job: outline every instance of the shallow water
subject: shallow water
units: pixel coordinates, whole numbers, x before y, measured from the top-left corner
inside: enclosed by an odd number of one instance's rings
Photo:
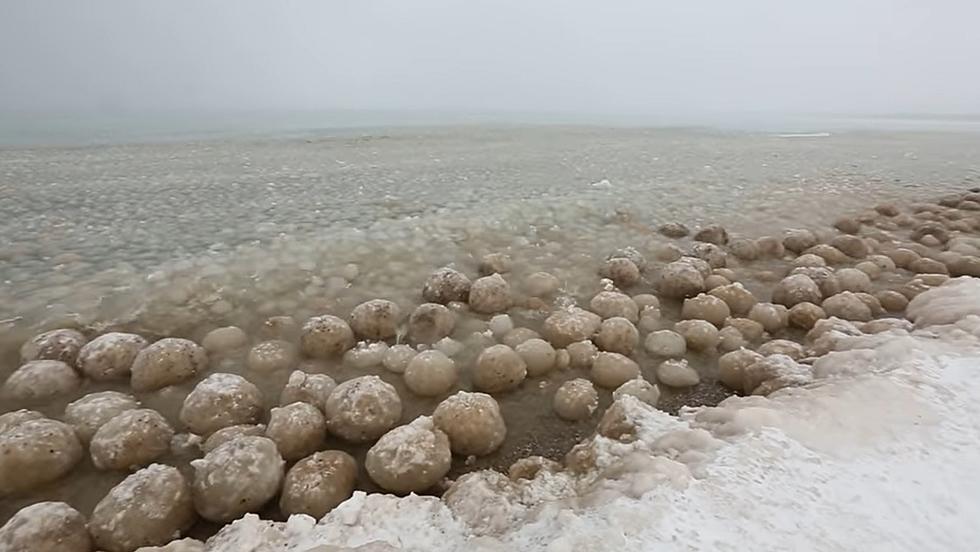
[[[669,240],[652,231],[659,224],[676,221],[692,226],[720,222],[732,232],[754,238],[792,227],[827,227],[835,217],[890,200],[927,199],[980,183],[980,135],[851,133],[809,138],[677,130],[574,128],[468,128],[401,130],[365,137],[8,149],[0,149],[0,325],[0,380],[17,368],[17,347],[39,329],[68,325],[129,329],[149,336],[178,335],[200,340],[208,330],[231,323],[243,327],[256,343],[264,318],[287,314],[300,321],[323,312],[344,316],[359,302],[379,296],[397,302],[406,316],[420,301],[421,283],[432,270],[451,263],[474,278],[480,257],[489,252],[506,252],[514,261],[508,279],[519,291],[524,276],[543,269],[561,278],[564,294],[584,305],[601,287],[595,272],[603,258],[618,248],[633,246],[650,260],[664,243],[689,247],[689,240]],[[529,453],[557,458],[594,429],[595,419],[571,425],[551,414],[550,398],[561,382],[587,373],[566,371],[526,382],[518,392],[498,396],[510,433],[501,451],[468,465],[456,458],[453,473],[489,466],[502,469]],[[82,465],[69,477],[23,499],[0,501],[0,524],[24,504],[46,498],[64,498],[85,513],[124,475]],[[686,392],[666,392],[660,407],[673,412],[684,405],[713,404],[728,394],[714,382],[714,356],[690,358],[703,376],[703,385]],[[241,372],[261,387],[269,404],[276,402],[289,370],[269,375],[249,374],[240,358],[212,362],[211,370]],[[471,336],[486,329],[486,316],[462,316],[453,337],[469,345],[456,360],[464,374],[481,346]],[[181,401],[195,381],[139,398],[175,423]],[[367,369],[397,386],[406,406],[403,421],[429,413],[440,400],[412,398],[398,376],[378,368]],[[127,386],[86,382],[79,394],[35,408],[58,418],[67,402],[88,392]],[[765,263],[735,269],[763,300],[770,284],[753,279]],[[546,311],[514,309],[511,313],[518,325],[538,329]],[[339,381],[365,373],[337,362],[321,367]],[[640,349],[636,357],[651,381],[655,365]],[[665,327],[677,318],[677,305],[666,304]],[[651,281],[630,290],[631,294],[651,292]],[[366,450],[329,441],[362,457]],[[611,400],[608,391],[600,392],[603,407]],[[374,489],[364,475],[360,487]],[[0,413],[21,405],[3,404]]]

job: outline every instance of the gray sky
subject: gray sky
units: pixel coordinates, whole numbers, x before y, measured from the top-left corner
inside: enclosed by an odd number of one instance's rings
[[[0,0],[0,109],[332,109],[336,108],[631,112],[980,112],[980,2],[969,0],[820,0],[665,1],[645,0],[374,0],[268,1]]]

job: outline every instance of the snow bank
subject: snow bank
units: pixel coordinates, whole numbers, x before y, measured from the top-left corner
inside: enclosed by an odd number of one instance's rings
[[[733,397],[712,408],[687,409],[675,418],[626,396],[606,413],[595,437],[577,446],[567,457],[565,471],[540,470],[534,478],[513,480],[496,472],[479,472],[461,477],[443,498],[357,494],[317,523],[307,516],[294,516],[286,523],[267,522],[248,514],[208,541],[208,550],[236,552],[267,550],[318,552],[338,550],[543,550],[547,552],[625,550],[902,550],[973,551],[980,548],[980,408],[980,280],[960,278],[920,295],[908,308],[916,327],[911,333],[900,325],[876,334],[864,334],[848,323],[839,322],[815,344],[831,352],[813,362],[813,383],[782,389],[767,396]]]

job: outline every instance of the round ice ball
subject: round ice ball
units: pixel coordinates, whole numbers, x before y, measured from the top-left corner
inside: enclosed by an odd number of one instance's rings
[[[55,480],[68,473],[82,458],[82,447],[72,428],[68,425],[59,421],[47,419],[33,411],[21,410],[0,415],[0,496],[23,492]]]
[[[756,303],[749,312],[749,318],[761,324],[769,333],[774,333],[786,327],[788,323],[788,310],[785,306],[768,303]]]
[[[532,338],[516,346],[515,351],[523,360],[526,366],[528,376],[533,377],[541,376],[553,370],[556,366],[557,354],[553,346],[545,340],[538,338]]]
[[[478,357],[471,374],[473,385],[479,390],[489,393],[498,393],[516,388],[522,383],[527,374],[526,364],[520,355],[506,345],[498,344],[483,350]]]
[[[471,286],[471,280],[463,274],[448,267],[438,270],[431,274],[424,283],[422,293],[424,300],[435,303],[446,304],[454,301],[461,302],[467,302]]]
[[[340,356],[355,345],[355,338],[351,327],[341,318],[330,315],[323,315],[311,318],[304,324],[301,330],[300,345],[303,355],[314,358],[328,358]]]
[[[590,340],[601,324],[601,318],[597,315],[579,308],[557,310],[544,320],[542,331],[543,336],[555,347],[564,347],[579,341]]]
[[[39,502],[20,509],[0,529],[0,550],[15,552],[41,551],[46,552],[92,552],[92,543],[84,516],[64,502]]]
[[[820,288],[809,276],[802,274],[793,274],[780,281],[774,289],[772,295],[772,302],[778,304],[782,305],[788,308],[803,302],[818,303],[822,300],[822,294]]]
[[[245,436],[265,436],[266,425],[261,424],[242,424],[222,428],[211,434],[204,442],[200,449],[206,454],[227,442]]]
[[[805,353],[803,346],[798,343],[792,341],[780,339],[776,339],[763,344],[757,348],[757,352],[764,356],[779,354],[787,356],[795,360],[802,359]]]
[[[760,341],[765,335],[765,329],[760,323],[748,318],[729,318],[726,322],[726,327],[731,326],[748,342]],[[719,331],[718,342],[721,339]]]
[[[85,345],[86,339],[82,333],[72,329],[56,329],[39,334],[22,345],[20,352],[22,361],[27,362],[38,360],[59,360],[74,367],[81,348]]]
[[[178,469],[171,466],[153,464],[130,475],[112,489],[94,508],[89,524],[90,531],[97,547],[110,552],[130,552],[140,547],[161,546],[178,537],[193,525],[197,517],[194,507],[190,486]]]
[[[449,471],[451,464],[451,451],[448,436],[435,426],[431,417],[421,416],[406,425],[395,428],[383,435],[368,452],[365,459],[365,468],[372,480],[386,490],[397,493],[422,492],[439,482]]]
[[[325,418],[319,409],[312,405],[302,402],[295,402],[285,406],[272,408],[266,430],[265,435],[275,442],[280,453],[285,460],[290,461],[302,458],[318,450],[325,440],[327,432]]]
[[[747,314],[752,307],[757,303],[756,297],[740,283],[736,283],[720,286],[713,289],[709,292],[709,295],[719,298],[727,304],[730,310],[733,315],[742,315]]]
[[[154,390],[180,383],[194,377],[206,369],[208,364],[208,357],[204,348],[189,340],[178,338],[164,338],[140,350],[131,367],[131,385],[134,391],[142,392]]]
[[[788,325],[807,330],[811,329],[816,323],[819,320],[826,318],[826,314],[820,306],[808,302],[798,303],[788,310]]]
[[[682,318],[687,319],[696,319],[705,320],[713,324],[717,327],[722,327],[726,319],[731,316],[731,312],[727,304],[722,300],[712,295],[700,294],[695,297],[684,300],[681,313]]]
[[[648,334],[643,345],[646,351],[653,355],[667,357],[678,357],[682,356],[686,353],[687,345],[685,337],[678,333],[670,330],[659,330]]]
[[[688,261],[679,260],[670,263],[662,269],[657,287],[660,294],[667,297],[676,298],[682,298],[695,296],[705,290],[704,277],[701,272]]]
[[[106,470],[131,470],[148,464],[170,452],[170,442],[174,435],[173,429],[161,414],[152,409],[134,409],[124,411],[103,424],[94,434],[90,443],[90,455],[96,468]]]
[[[660,391],[657,386],[644,379],[640,376],[624,383],[613,392],[613,400],[615,401],[627,395],[632,396],[649,405],[655,407],[659,401]]]
[[[506,426],[497,401],[487,394],[460,391],[444,400],[437,406],[433,414],[434,425],[448,435],[452,452],[465,456],[481,456],[489,454],[498,449],[506,437]]]
[[[350,442],[359,443],[375,440],[400,421],[402,410],[402,404],[395,388],[376,376],[363,376],[340,383],[329,396],[325,404],[328,431],[333,434]]]
[[[56,397],[74,393],[81,385],[81,380],[73,368],[64,362],[55,360],[36,360],[25,363],[11,374],[0,389],[0,397],[10,401],[15,401],[25,403],[37,403],[49,401]]]
[[[323,410],[326,399],[337,385],[336,381],[327,374],[310,374],[296,369],[290,374],[289,378],[280,395],[279,404],[283,406],[296,402],[305,402]]]
[[[414,393],[421,396],[439,396],[448,392],[455,384],[458,378],[458,371],[453,360],[439,350],[427,350],[419,353],[409,362],[404,373],[404,380],[407,387]]]
[[[854,321],[869,321],[872,317],[872,313],[869,307],[857,294],[850,292],[842,292],[824,300],[821,306],[827,315],[831,317],[837,317],[845,320]]]
[[[603,319],[617,317],[621,317],[626,319],[633,323],[637,322],[639,314],[639,307],[635,301],[627,295],[616,291],[604,291],[595,295],[590,301],[590,308],[596,314]]]
[[[245,332],[240,328],[236,326],[228,326],[214,329],[207,333],[202,341],[202,345],[209,354],[214,354],[219,355],[238,350],[246,346],[248,342],[248,338]]]
[[[511,291],[509,285],[500,274],[494,274],[490,276],[485,276],[474,281],[470,289],[468,300],[470,308],[475,312],[485,314],[493,314],[507,311],[512,303]]]
[[[126,378],[130,376],[130,368],[139,352],[148,345],[147,340],[136,334],[117,332],[111,332],[98,337],[83,346],[80,351],[76,362],[79,370],[87,377],[93,380],[100,381]]]
[[[898,292],[893,290],[884,290],[876,293],[875,296],[884,309],[890,312],[903,312],[906,308],[909,301],[905,296]]]
[[[105,391],[90,394],[70,403],[66,406],[63,418],[65,422],[72,426],[81,442],[88,443],[99,428],[113,417],[125,411],[139,408],[140,404],[133,396],[115,391]]]
[[[819,241],[812,231],[804,229],[791,229],[786,231],[783,240],[783,244],[786,249],[795,253],[800,253],[816,245]]]
[[[366,370],[373,367],[381,365],[388,348],[387,342],[360,342],[354,348],[347,351],[344,355],[343,360],[345,364],[359,370]]]
[[[764,357],[757,352],[746,349],[739,349],[723,354],[718,361],[718,377],[721,382],[728,387],[737,390],[742,390],[743,375],[746,369],[757,361]]]
[[[349,318],[350,326],[356,336],[362,339],[383,340],[394,337],[397,332],[397,328],[401,315],[400,308],[393,302],[381,299],[374,299],[357,305],[352,311]]]
[[[635,263],[629,259],[625,258],[614,258],[606,260],[599,271],[599,275],[603,278],[607,278],[613,281],[617,287],[624,288],[632,287],[638,284],[642,277],[639,269]]]
[[[563,383],[557,390],[553,399],[553,409],[560,418],[570,421],[576,421],[588,418],[598,409],[598,394],[592,382],[582,378],[578,378]]]
[[[719,330],[711,323],[705,320],[685,320],[675,323],[674,330],[684,338],[687,348],[696,351],[701,351],[714,349],[717,345],[719,338]],[[662,356],[681,356],[680,355],[664,355]]]
[[[635,326],[628,320],[620,317],[608,318],[602,322],[594,340],[598,347],[604,351],[614,352],[626,355],[632,354],[639,341],[639,333]]]
[[[478,270],[481,275],[486,276],[492,275],[496,273],[502,274],[510,272],[513,262],[509,255],[502,253],[490,253],[483,256],[478,266]]]
[[[233,425],[258,423],[264,413],[264,401],[261,391],[253,384],[244,378],[235,374],[214,373],[198,383],[185,399],[180,412],[180,419],[190,431],[199,435],[209,435],[219,429]]]
[[[314,453],[298,461],[286,474],[279,503],[282,511],[285,515],[305,514],[317,519],[321,518],[353,494],[359,468],[354,458],[345,452],[336,450],[328,450]]]
[[[510,347],[515,348],[522,343],[531,339],[539,338],[540,336],[536,331],[523,327],[518,327],[509,331],[500,339],[501,343]]]
[[[557,293],[561,286],[561,281],[555,276],[546,272],[536,272],[527,276],[524,281],[524,289],[527,294],[532,297],[548,297]]]
[[[410,346],[402,344],[398,344],[390,347],[385,353],[382,363],[385,369],[394,373],[404,373],[409,363],[415,356],[418,352]]]
[[[872,285],[870,277],[864,272],[855,268],[843,268],[836,271],[835,275],[842,291],[849,291],[857,293],[859,292],[866,293],[872,291]]]
[[[592,365],[591,372],[592,380],[598,385],[605,388],[615,389],[627,381],[640,376],[640,369],[637,363],[625,355],[611,352],[599,352]]]
[[[659,383],[672,387],[688,387],[696,385],[700,382],[700,377],[697,371],[690,367],[686,359],[670,359],[661,363],[656,370],[657,379]]]
[[[734,326],[726,326],[719,331],[717,349],[722,352],[728,352],[739,348],[748,346],[748,341],[738,328]]]
[[[266,437],[243,436],[224,443],[201,458],[190,462],[195,471],[192,491],[194,504],[201,517],[214,522],[227,522],[235,519],[246,513],[257,511],[278,493],[282,482],[284,461],[280,455],[274,442]]]
[[[569,356],[569,364],[571,368],[582,369],[590,369],[598,352],[598,348],[590,341],[579,341],[568,345],[565,349]]]
[[[246,359],[246,365],[250,371],[258,373],[271,373],[292,369],[298,360],[298,354],[295,346],[289,342],[278,340],[272,340],[259,343],[251,348]]]
[[[447,307],[436,303],[427,303],[419,306],[410,314],[408,325],[408,338],[415,343],[430,344],[450,335],[454,330],[456,323],[456,317]]]

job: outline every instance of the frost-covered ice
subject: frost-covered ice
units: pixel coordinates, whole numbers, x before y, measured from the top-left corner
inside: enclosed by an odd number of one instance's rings
[[[326,544],[350,547],[385,543],[401,550],[545,550],[549,552],[623,550],[858,550],[973,551],[980,543],[980,473],[980,377],[980,281],[963,277],[919,296],[911,310],[919,328],[910,333],[901,327],[869,336],[841,322],[825,337],[833,346],[832,361],[809,386],[780,390],[767,397],[733,397],[714,407],[686,409],[676,418],[627,396],[621,400],[623,424],[630,428],[636,440],[615,441],[598,435],[574,450],[580,471],[540,471],[534,479],[514,481],[492,471],[464,475],[444,498],[356,494],[317,523],[307,516],[294,516],[284,523],[267,522],[248,514],[209,540],[208,550],[233,551],[264,549],[304,552]],[[959,306],[955,317],[943,315],[951,301]]]

